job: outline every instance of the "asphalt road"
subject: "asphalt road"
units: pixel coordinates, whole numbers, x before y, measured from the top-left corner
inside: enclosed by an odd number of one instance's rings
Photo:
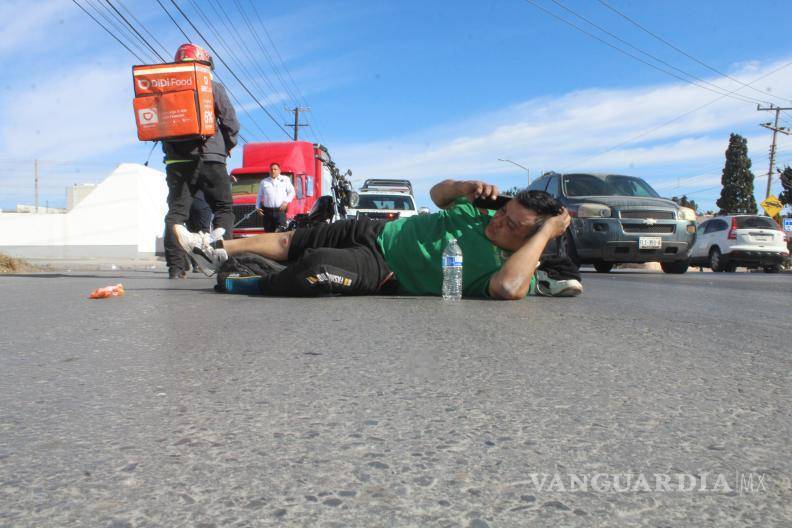
[[[792,275],[689,273],[681,277],[642,272],[584,275],[585,294],[575,299],[530,298],[519,302],[467,301],[452,307],[435,298],[375,298],[271,299],[213,294],[208,279],[168,281],[163,273],[77,272],[64,275],[0,276],[0,526],[26,527],[329,526],[697,526],[792,526],[792,315]],[[123,281],[128,295],[108,300],[85,299],[93,288]]]

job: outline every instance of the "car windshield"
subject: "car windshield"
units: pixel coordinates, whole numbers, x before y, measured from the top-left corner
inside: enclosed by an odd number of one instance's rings
[[[583,196],[622,196],[645,197],[659,197],[655,190],[643,180],[636,177],[612,175],[601,177],[589,174],[563,175],[563,183],[565,195],[570,197]]]
[[[414,210],[415,208],[411,197],[399,195],[370,195],[360,194],[357,209],[374,209],[407,210]]]
[[[744,229],[756,228],[760,229],[776,229],[777,225],[771,218],[759,216],[736,216],[737,229]]]

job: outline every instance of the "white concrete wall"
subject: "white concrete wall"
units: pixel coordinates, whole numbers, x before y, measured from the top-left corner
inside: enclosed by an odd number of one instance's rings
[[[134,257],[155,254],[157,247],[157,240],[163,236],[166,208],[167,187],[164,173],[136,164],[121,164],[70,212],[61,215],[11,214],[0,214],[0,252],[19,257],[110,257],[117,256]]]

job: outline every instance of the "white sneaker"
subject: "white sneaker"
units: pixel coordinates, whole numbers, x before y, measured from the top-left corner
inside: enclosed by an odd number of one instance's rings
[[[221,238],[225,231],[221,228],[214,230],[212,234],[200,232],[196,233],[190,233],[184,225],[175,225],[174,228],[177,240],[179,244],[185,251],[193,256],[202,272],[208,276],[214,275],[228,258],[227,252],[223,249],[214,248],[211,244],[218,239],[214,235],[219,232]]]
[[[212,242],[214,242],[223,238],[223,237],[226,232],[224,228],[218,227],[213,230],[210,234],[210,235]]]
[[[544,270],[536,270],[535,275],[535,285],[531,294],[539,296],[558,297],[572,297],[581,294],[583,290],[582,285],[578,280],[574,279],[558,280],[550,278]]]

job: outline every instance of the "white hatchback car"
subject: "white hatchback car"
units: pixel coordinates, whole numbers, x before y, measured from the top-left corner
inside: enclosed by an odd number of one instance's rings
[[[727,215],[710,218],[698,225],[696,240],[689,253],[690,264],[709,267],[716,272],[733,272],[737,266],[756,268],[760,267],[769,273],[779,271],[781,263],[789,256],[784,234],[780,226],[771,217],[754,215]]]

